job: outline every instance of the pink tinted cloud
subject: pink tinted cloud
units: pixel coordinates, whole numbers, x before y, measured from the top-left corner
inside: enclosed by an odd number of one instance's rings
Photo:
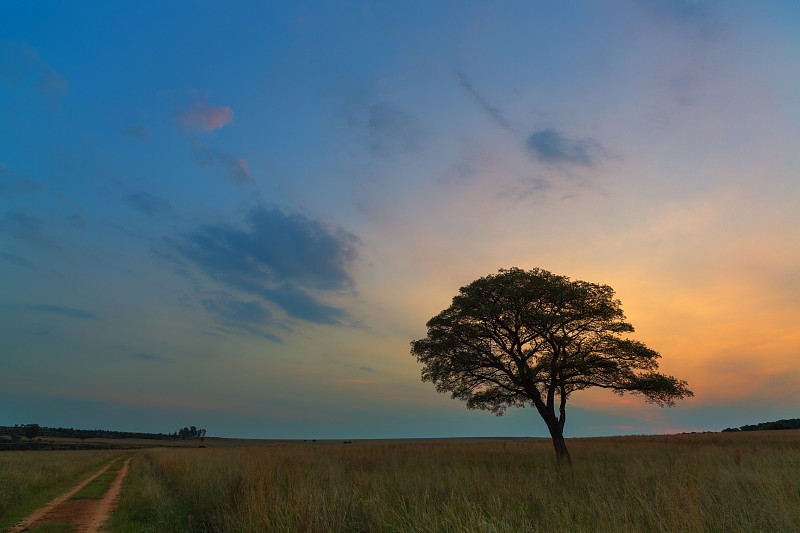
[[[207,103],[193,103],[190,107],[179,115],[179,119],[183,127],[189,131],[204,132],[210,132],[223,127],[233,121],[233,112],[231,106],[222,106],[218,107]]]

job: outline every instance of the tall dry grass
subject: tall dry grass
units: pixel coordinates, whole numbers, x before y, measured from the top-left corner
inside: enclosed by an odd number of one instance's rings
[[[351,445],[296,443],[253,448],[146,451],[134,458],[118,509],[109,526],[111,532],[168,531],[263,532],[267,531],[492,532],[544,531],[796,531],[800,522],[800,430],[746,434],[714,434],[569,440],[575,464],[570,468],[557,468],[549,441],[357,442]]]
[[[71,451],[0,451],[0,531],[4,530],[23,518],[41,506],[81,481],[122,453],[118,451]]]

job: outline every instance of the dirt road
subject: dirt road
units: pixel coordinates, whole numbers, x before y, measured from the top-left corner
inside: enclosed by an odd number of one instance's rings
[[[111,485],[101,499],[81,499],[71,500],[70,498],[109,468],[110,464],[43,507],[34,512],[21,522],[9,529],[6,533],[16,533],[26,531],[32,527],[49,522],[72,523],[75,533],[92,533],[101,531],[102,526],[109,516],[115,505],[120,493],[122,482],[128,471],[130,459],[129,457],[125,462]]]

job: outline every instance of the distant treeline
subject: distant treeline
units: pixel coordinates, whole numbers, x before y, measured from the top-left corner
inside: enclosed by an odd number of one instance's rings
[[[11,426],[0,426],[0,436],[6,436],[15,440],[25,436],[30,439],[38,437],[55,437],[85,439],[94,438],[117,439],[140,439],[163,440],[182,438],[199,438],[205,436],[206,429],[199,430],[194,427],[184,428],[171,434],[157,433],[130,432],[95,429],[56,428],[41,426],[37,424],[26,424]]]
[[[764,422],[754,425],[744,425],[739,428],[727,428],[722,431],[725,432],[750,431],[772,430],[795,429],[800,429],[800,419],[785,419],[781,420],[769,422]]]

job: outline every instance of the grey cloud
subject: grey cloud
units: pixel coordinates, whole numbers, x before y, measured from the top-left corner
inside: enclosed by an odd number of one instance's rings
[[[30,305],[31,310],[38,312],[63,316],[82,319],[98,319],[98,316],[82,309],[60,306],[45,304]]]
[[[591,138],[574,140],[568,138],[559,131],[553,128],[542,128],[530,134],[525,141],[524,145],[527,152],[543,163],[551,165],[576,165],[589,167],[594,166],[598,159],[606,154],[599,143]],[[516,135],[518,130],[497,107],[490,104],[484,96],[477,91],[467,76],[462,71],[455,71],[462,87],[490,117],[497,125]],[[469,167],[460,168],[456,167],[452,171],[458,175],[468,175]],[[531,185],[537,186],[535,182]]]
[[[500,110],[489,103],[484,96],[478,93],[467,76],[462,71],[456,71],[456,74],[462,87],[491,118],[500,126],[508,131],[515,132],[515,130],[509,121]]]
[[[355,257],[358,238],[342,229],[332,229],[316,220],[312,220],[299,213],[285,214],[280,209],[256,207],[246,217],[246,229],[240,229],[222,225],[205,225],[190,234],[182,252],[212,275],[231,274],[256,282],[268,279],[288,282],[304,286],[329,290],[349,288],[353,284],[347,270]]]
[[[223,292],[213,298],[204,299],[201,303],[207,311],[217,316],[224,325],[248,332],[261,337],[279,343],[283,342],[280,338],[268,332],[263,328],[273,323],[271,314],[259,301],[241,301]]]
[[[138,191],[125,197],[125,201],[142,213],[150,217],[152,217],[168,213],[171,209],[171,205],[169,201],[163,199],[143,191]]]
[[[604,154],[601,145],[593,139],[585,139],[573,140],[566,137],[556,129],[546,128],[532,133],[527,139],[525,145],[527,149],[537,160],[550,165],[577,165],[589,167],[594,165],[598,157]]]
[[[341,309],[326,305],[318,301],[308,293],[294,286],[288,284],[276,290],[265,290],[259,291],[265,298],[275,303],[291,316],[307,321],[322,324],[334,324],[341,323],[348,315]]]
[[[177,252],[200,269],[210,278],[237,290],[257,297],[276,306],[293,318],[323,324],[342,323],[347,316],[344,310],[322,303],[312,292],[317,291],[339,292],[353,290],[354,282],[348,271],[356,257],[359,239],[345,230],[331,228],[321,222],[297,213],[287,214],[276,208],[256,207],[247,214],[243,229],[226,225],[204,225],[187,235],[175,245]],[[248,315],[260,320],[268,316],[259,316],[255,307],[244,308],[232,305],[212,308],[216,313],[228,316],[247,311]]]
[[[425,132],[415,117],[397,107],[384,103],[380,103],[369,106],[367,126],[369,135],[369,147],[373,155],[384,157],[391,156],[395,154],[405,154],[419,151],[422,147],[422,141],[425,137]]]

